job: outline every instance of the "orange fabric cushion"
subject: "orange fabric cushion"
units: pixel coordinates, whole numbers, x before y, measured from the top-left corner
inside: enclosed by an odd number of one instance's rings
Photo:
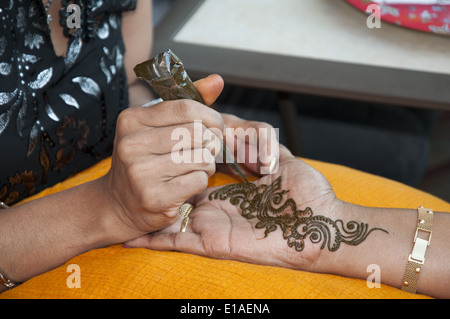
[[[233,261],[211,259],[177,252],[162,252],[143,249],[129,249],[117,244],[110,247],[92,250],[74,258],[58,268],[31,279],[20,286],[0,295],[0,298],[162,298],[167,299],[178,298],[182,299],[213,298],[224,299],[259,298],[264,299],[289,298],[430,298],[426,296],[409,294],[395,288],[383,285],[379,288],[369,288],[365,280],[347,278],[333,275],[312,273],[281,268],[249,264]],[[309,160],[304,160],[323,173],[331,183],[339,199],[362,205],[380,207],[400,207],[416,209],[420,205],[432,208],[437,211],[450,211],[450,204],[426,193],[387,179],[337,165]],[[74,186],[99,177],[108,172],[111,162],[108,158],[93,167],[35,196],[40,197]],[[68,288],[67,281],[71,274],[67,266],[72,264],[79,265],[81,273],[81,288]],[[232,177],[218,173],[210,179],[210,186],[221,185],[237,181]]]

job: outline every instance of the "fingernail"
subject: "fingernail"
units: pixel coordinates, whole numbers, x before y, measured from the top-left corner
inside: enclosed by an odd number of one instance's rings
[[[278,158],[276,155],[275,158],[274,156],[270,162],[269,170],[270,174],[273,174],[277,172],[278,170]]]
[[[277,172],[278,170],[279,164],[278,166],[279,159],[278,161],[278,156],[274,156],[266,163],[268,164],[262,165],[260,167],[260,174],[265,175],[271,175]]]

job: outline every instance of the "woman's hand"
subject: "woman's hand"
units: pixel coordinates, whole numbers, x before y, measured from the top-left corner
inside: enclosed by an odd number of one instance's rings
[[[120,226],[119,233],[125,231],[124,241],[143,234],[164,228],[176,221],[179,207],[191,197],[204,191],[208,184],[208,179],[215,171],[214,150],[220,148],[224,123],[222,116],[214,110],[194,101],[184,100],[163,102],[148,108],[140,107],[132,107],[122,112],[118,119],[111,169],[104,179],[106,197]],[[197,82],[196,86],[208,104],[212,104],[223,88],[223,80],[218,76],[211,76]],[[194,121],[201,121],[202,133],[210,131],[211,135],[217,137],[209,141],[203,140],[202,135],[198,141],[198,134],[194,134]],[[191,139],[175,140],[171,137],[178,128],[190,133]],[[178,163],[172,155],[179,154],[180,150],[192,161]],[[194,161],[193,154],[202,154],[202,161]]]
[[[281,146],[279,172],[274,175],[268,175],[253,183],[247,184],[243,183],[220,187],[211,188],[196,197],[193,203],[195,208],[190,214],[191,220],[185,233],[180,232],[180,221],[162,231],[141,237],[127,243],[131,247],[143,247],[159,250],[176,250],[215,258],[230,259],[254,263],[312,270],[321,253],[320,245],[312,245],[307,238],[294,237],[294,214],[306,217],[310,215],[308,207],[317,215],[322,213],[332,219],[341,214],[342,202],[337,199],[328,181],[317,171],[292,155],[287,149]],[[281,211],[277,212],[271,208],[285,207]],[[296,248],[302,251],[297,253]],[[298,225],[299,228],[305,225]]]

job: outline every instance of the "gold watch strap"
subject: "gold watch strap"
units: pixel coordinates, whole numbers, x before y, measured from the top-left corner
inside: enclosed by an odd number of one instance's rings
[[[401,290],[411,293],[416,293],[420,276],[425,259],[426,249],[430,245],[432,233],[433,219],[433,211],[430,209],[419,207],[418,212],[417,228],[415,233],[413,250],[409,256],[401,286]]]

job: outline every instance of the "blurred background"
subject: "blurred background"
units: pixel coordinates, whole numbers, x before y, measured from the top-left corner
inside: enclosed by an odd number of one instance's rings
[[[437,196],[450,202],[450,112],[445,112],[404,107],[342,99],[336,99],[310,95],[290,94],[289,97],[298,108],[297,124],[300,130],[299,142],[302,150],[299,156],[343,165],[392,179],[417,188]],[[220,112],[231,113],[246,119],[267,122],[280,130],[280,142],[286,145],[287,141],[286,133],[283,129],[283,122],[279,110],[277,93],[269,90],[229,85],[226,82],[224,92],[215,105]],[[154,0],[154,25],[157,26],[177,0]]]

